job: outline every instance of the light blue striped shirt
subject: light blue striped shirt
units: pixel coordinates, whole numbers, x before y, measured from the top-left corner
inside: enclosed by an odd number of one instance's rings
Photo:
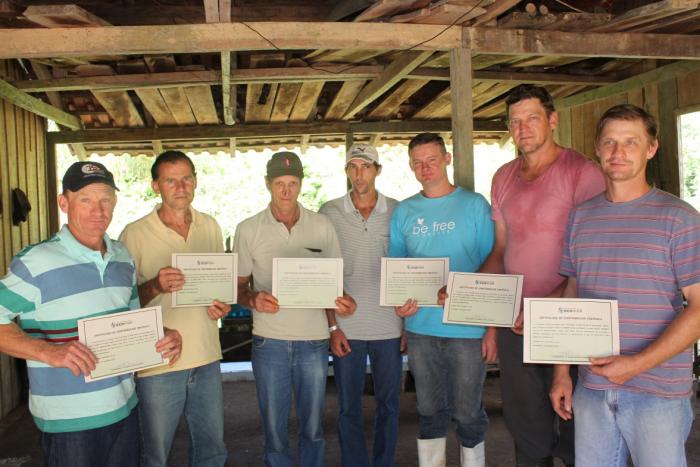
[[[139,308],[139,304],[134,263],[126,248],[120,243],[105,237],[107,251],[104,255],[79,243],[65,225],[58,233],[48,240],[25,248],[11,262],[8,274],[0,281],[0,325],[8,324],[18,317],[20,326],[29,336],[59,344],[78,339],[77,319],[97,316]],[[132,373],[85,384],[83,374],[76,377],[67,368],[53,368],[41,362],[27,360],[30,388],[29,408],[39,429],[46,432],[70,432],[104,427],[126,418],[137,403]]]

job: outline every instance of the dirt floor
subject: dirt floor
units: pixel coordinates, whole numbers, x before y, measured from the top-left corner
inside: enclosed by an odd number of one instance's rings
[[[260,419],[258,414],[254,383],[250,381],[224,382],[226,442],[230,451],[228,466],[261,466],[263,441]],[[22,406],[0,422],[0,467],[41,466],[41,457],[38,442],[38,433],[29,416],[26,406]],[[491,422],[487,436],[487,465],[493,467],[514,466],[514,452],[512,440],[505,427],[501,409],[499,382],[498,377],[488,377],[485,388],[484,401]],[[399,441],[395,459],[400,467],[417,466],[415,434],[417,429],[415,392],[403,392],[401,400],[401,412]],[[329,467],[339,465],[339,448],[335,422],[338,408],[334,384],[329,379],[324,424],[327,444],[326,462]],[[184,421],[178,429],[169,464],[178,467],[187,465],[188,434]],[[700,426],[696,423],[688,441],[688,465],[700,467]],[[452,432],[448,441],[448,466],[459,466],[458,445]],[[364,397],[366,431],[371,434],[374,402],[371,396]],[[292,416],[290,423],[293,447],[296,442],[296,422]]]

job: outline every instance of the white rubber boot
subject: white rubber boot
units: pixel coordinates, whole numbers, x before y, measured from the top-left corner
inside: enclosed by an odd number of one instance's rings
[[[485,444],[482,440],[482,442],[472,448],[469,448],[462,446],[460,451],[461,467],[485,467]]]
[[[446,464],[446,438],[437,438],[435,439],[417,439],[419,466],[422,467],[444,467]]]

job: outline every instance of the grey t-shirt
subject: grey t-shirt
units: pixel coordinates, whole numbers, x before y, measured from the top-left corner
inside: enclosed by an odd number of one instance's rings
[[[319,211],[330,219],[338,236],[344,261],[344,290],[355,299],[357,306],[355,313],[349,316],[336,315],[337,323],[348,339],[365,340],[375,340],[395,338],[399,337],[403,326],[402,319],[396,315],[393,308],[380,306],[380,286],[381,258],[387,256],[389,236],[389,225],[392,213],[397,201],[379,193],[377,204],[366,221],[355,207],[348,192],[345,196],[329,201],[322,206]]]

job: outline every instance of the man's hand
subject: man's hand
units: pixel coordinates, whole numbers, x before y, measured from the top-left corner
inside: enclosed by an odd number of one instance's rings
[[[264,291],[259,291],[254,293],[253,300],[253,306],[258,312],[269,313],[277,313],[280,307],[278,301],[276,297],[269,293]]]
[[[518,315],[515,322],[513,328],[512,326],[511,331],[518,335],[523,335],[524,331],[524,315],[522,310],[521,310]]]
[[[438,297],[437,301],[438,305],[443,306],[445,305],[445,302],[448,296],[447,291],[446,293],[447,287],[448,286],[444,286],[439,289],[438,293]]]
[[[619,355],[597,358],[590,358],[591,365],[590,369],[593,374],[604,377],[616,384],[623,384],[632,378],[645,371],[637,365],[634,356]]]
[[[46,363],[53,367],[60,367],[69,369],[75,376],[79,376],[81,373],[86,376],[90,375],[91,371],[96,368],[97,359],[93,352],[86,346],[78,341],[73,341],[63,344],[48,344],[46,351]]]
[[[335,301],[336,307],[336,311],[339,315],[346,316],[350,315],[354,313],[356,309],[356,303],[354,299],[348,294],[344,294],[342,297],[338,297]]]
[[[339,328],[334,331],[330,333],[330,345],[331,351],[335,356],[339,357],[343,357],[347,355],[351,352],[351,348],[347,339],[343,331]]]
[[[398,307],[394,307],[395,311],[398,316],[403,318],[414,315],[418,310],[417,300],[413,299],[408,299],[403,306]]]
[[[482,342],[482,356],[486,363],[495,363],[498,357],[498,352],[496,340],[498,330],[494,327],[488,327],[483,337]]]
[[[185,277],[179,269],[171,267],[165,267],[160,269],[157,276],[153,279],[156,290],[160,293],[165,293],[176,292],[182,289],[185,282]]]
[[[569,374],[569,365],[556,365],[552,384],[549,395],[553,410],[564,420],[571,420],[573,416],[572,400],[573,386],[571,378]]]
[[[207,308],[207,313],[209,317],[213,320],[217,320],[227,316],[231,309],[231,306],[217,300],[213,300],[215,301]]]
[[[162,358],[169,358],[169,366],[173,366],[180,357],[182,346],[182,338],[180,334],[177,330],[166,328],[164,328],[164,337],[156,342],[156,351],[162,354]]]

